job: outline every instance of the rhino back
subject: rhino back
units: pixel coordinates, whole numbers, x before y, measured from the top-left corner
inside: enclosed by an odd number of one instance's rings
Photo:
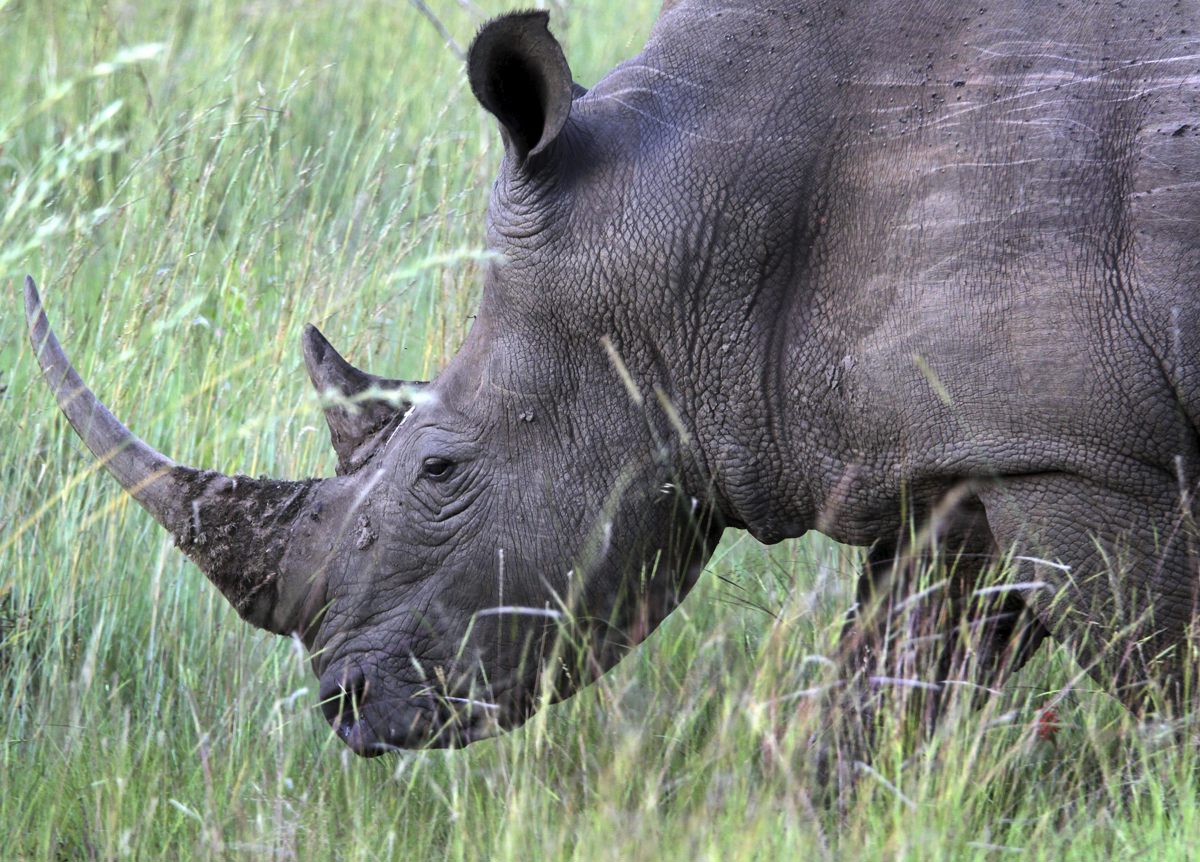
[[[642,55],[618,68],[589,95],[637,116],[646,188],[668,174],[675,230],[658,256],[673,268],[668,289],[692,314],[666,338],[698,368],[694,416],[761,538],[792,534],[832,505],[841,510],[841,538],[858,541],[885,527],[902,487],[935,491],[970,476],[1065,470],[1136,490],[1146,471],[1174,470],[1176,454],[1195,464],[1200,256],[1200,41],[1189,30],[1200,17],[1197,3],[1139,3],[1135,11],[1109,4],[1012,2],[969,8],[956,3],[779,4],[684,2],[664,13]]]

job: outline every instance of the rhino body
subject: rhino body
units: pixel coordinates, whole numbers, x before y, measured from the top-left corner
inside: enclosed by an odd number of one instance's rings
[[[854,4],[679,1],[665,9],[643,50],[588,91],[575,84],[543,12],[503,16],[482,28],[468,59],[472,92],[498,120],[506,149],[489,207],[487,242],[501,257],[488,271],[479,314],[464,346],[433,382],[410,385],[354,370],[312,329],[304,337],[313,382],[353,401],[327,410],[341,476],[303,482],[267,482],[182,468],[138,441],[84,389],[52,337],[31,283],[26,293],[32,336],[49,381],[77,431],[251,622],[278,633],[299,632],[312,651],[327,715],[341,737],[360,755],[419,745],[461,745],[521,723],[542,699],[566,696],[620,659],[686,596],[724,529],[744,529],[765,543],[818,530],[839,541],[873,548],[859,593],[904,597],[904,554],[933,550],[956,558],[932,672],[949,673],[948,649],[964,619],[975,634],[971,669],[984,684],[1014,670],[1047,635],[1072,642],[1084,663],[1132,708],[1152,689],[1178,705],[1200,581],[1193,552],[1200,372],[1200,8],[1194,0],[1136,4],[887,2]],[[884,627],[862,616],[847,627],[848,676],[879,651]],[[986,562],[1010,551],[1030,588],[976,594]],[[906,547],[911,524],[926,525],[922,548]]]

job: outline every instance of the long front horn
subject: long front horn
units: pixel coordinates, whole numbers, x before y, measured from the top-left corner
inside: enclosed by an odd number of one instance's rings
[[[311,587],[320,578],[321,556],[328,556],[329,546],[313,536],[308,522],[317,520],[336,490],[329,486],[338,480],[275,481],[225,475],[179,465],[143,442],[111,414],[79,377],[50,328],[34,282],[26,276],[24,298],[30,338],[45,379],[61,409],[80,438],[114,478],[173,535],[176,543],[204,572],[246,621],[275,633],[287,634],[306,625],[302,611]]]

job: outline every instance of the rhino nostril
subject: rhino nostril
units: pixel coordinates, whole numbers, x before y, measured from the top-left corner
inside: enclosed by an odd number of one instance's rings
[[[365,675],[356,668],[345,668],[322,684],[320,694],[321,706],[326,719],[333,725],[351,723],[356,720],[367,697],[369,685]]]

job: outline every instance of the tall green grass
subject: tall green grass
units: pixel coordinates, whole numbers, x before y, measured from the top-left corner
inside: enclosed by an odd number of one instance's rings
[[[357,364],[394,377],[432,376],[462,340],[478,297],[484,202],[499,156],[499,137],[466,88],[460,61],[431,24],[407,2],[0,2],[0,364],[4,426],[0,486],[0,858],[7,859],[690,859],[1000,859],[1191,858],[1199,831],[1194,750],[1161,739],[1095,692],[1063,654],[1048,649],[981,712],[955,708],[929,744],[912,746],[885,720],[875,761],[842,807],[820,802],[803,751],[821,716],[807,696],[816,655],[830,652],[854,583],[858,553],[817,538],[766,548],[730,535],[699,589],[656,635],[602,681],[508,736],[457,752],[410,752],[366,763],[347,754],[325,725],[301,649],[245,627],[142,511],[91,465],[35,373],[19,305],[19,276],[37,276],[52,320],[85,379],[139,434],[182,461],[225,470],[288,476],[331,473],[334,459],[301,365],[298,334],[312,320]],[[586,85],[639,48],[656,13],[656,1],[559,0],[551,8],[577,77]],[[500,2],[429,2],[460,47]],[[1039,708],[1053,701],[1064,725],[1051,743],[1030,730]]]

